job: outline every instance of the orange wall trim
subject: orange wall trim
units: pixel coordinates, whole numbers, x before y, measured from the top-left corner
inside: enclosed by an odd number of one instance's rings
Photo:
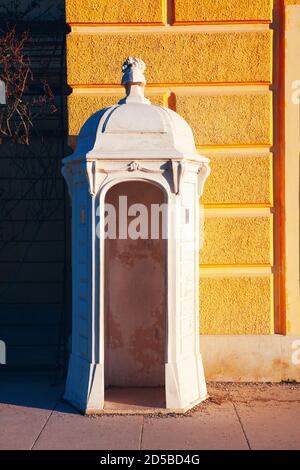
[[[285,0],[279,0],[278,52],[279,57],[278,68],[278,116],[277,120],[278,136],[278,145],[277,164],[274,169],[275,179],[275,200],[277,200],[277,222],[276,227],[277,235],[275,241],[275,257],[277,268],[277,274],[275,277],[275,292],[278,293],[276,319],[276,328],[275,332],[286,335],[286,280],[285,235]]]

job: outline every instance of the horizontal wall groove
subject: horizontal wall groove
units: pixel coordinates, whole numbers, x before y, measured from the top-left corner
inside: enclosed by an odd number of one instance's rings
[[[86,27],[97,28],[95,27],[104,28],[112,28],[119,27],[117,28],[130,27],[157,26],[162,26],[170,28],[179,27],[190,26],[215,26],[224,25],[228,26],[245,25],[271,25],[273,24],[271,20],[221,20],[219,21],[216,20],[212,21],[175,21],[171,24],[162,21],[160,22],[116,22],[112,23],[98,22],[70,22],[66,23],[71,27]]]
[[[202,277],[267,277],[273,277],[272,269],[272,265],[219,265],[207,266],[199,265],[200,271],[200,282]]]
[[[222,157],[220,156],[228,157],[232,156],[233,158],[237,156],[260,156],[262,157],[270,154],[270,146],[266,146],[258,149],[250,145],[249,146],[239,147],[238,146],[234,147],[230,146],[224,147],[217,147],[209,149],[209,153],[211,156],[215,156]],[[197,146],[197,150],[204,150],[206,146]]]
[[[102,28],[103,27],[107,28],[124,27],[134,27],[139,26],[137,27],[150,26],[164,26],[168,25],[164,22],[162,21],[160,22],[117,22],[113,23],[93,22],[69,22],[67,23],[71,28],[76,27]]]
[[[216,269],[241,268],[270,268],[270,269],[274,266],[271,264],[200,264],[200,269]]]
[[[258,20],[254,19],[256,20],[228,20],[198,21],[176,21],[171,25],[176,26],[180,26],[201,25],[222,25],[226,24],[227,25],[239,25],[248,24],[246,25],[252,24],[250,25],[257,24],[257,25],[264,24],[272,25],[272,20]]]
[[[237,205],[234,207],[204,207],[205,211],[204,212],[205,216],[232,216],[236,217],[239,216],[246,217],[259,216],[266,217],[270,216],[271,212],[270,207],[264,207],[258,206],[252,207],[248,205],[247,206],[241,206]]]
[[[213,204],[205,203],[201,205],[206,209],[251,209],[256,208],[260,209],[260,208],[264,209],[264,208],[268,209],[273,208],[273,204],[267,203],[227,203]]]
[[[131,23],[127,24],[123,23],[112,24],[92,23],[68,23],[71,29],[71,33],[86,33],[90,34],[107,33],[138,33],[156,32],[169,34],[181,32],[181,33],[190,32],[229,32],[231,31],[236,32],[245,31],[250,32],[265,31],[270,29],[270,23],[266,22],[259,22],[255,21],[254,23],[248,22],[223,22],[199,23],[177,24],[172,25],[161,23]]]
[[[255,149],[265,149],[271,152],[272,146],[269,145],[271,144],[251,144],[253,145],[245,144],[239,144],[235,145],[229,144],[227,145],[202,145],[204,146],[198,145],[196,146],[197,150],[202,151],[200,150],[205,151],[206,149],[210,151],[212,150],[231,149],[250,149],[248,148]]]
[[[174,91],[173,88],[181,88],[204,87],[205,89],[219,87],[265,87],[267,92],[272,83],[271,81],[253,82],[248,82],[210,82],[188,83],[151,83],[147,83],[147,88],[166,88],[169,90]],[[70,83],[69,86],[75,90],[80,89],[97,89],[102,90],[106,88],[113,88],[118,90],[122,90],[123,86],[116,83],[108,83],[86,84]]]

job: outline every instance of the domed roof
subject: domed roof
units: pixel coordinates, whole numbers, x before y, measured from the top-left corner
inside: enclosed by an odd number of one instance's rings
[[[84,157],[99,159],[103,158],[107,159],[142,158],[188,158],[208,160],[198,154],[196,149],[192,131],[190,127],[182,117],[170,109],[162,106],[152,105],[149,100],[144,97],[144,90],[145,78],[143,74],[145,66],[141,59],[128,58],[123,67],[124,75],[122,81],[128,95],[116,105],[101,110],[92,115],[83,126],[79,134],[76,151],[69,159],[76,159]]]

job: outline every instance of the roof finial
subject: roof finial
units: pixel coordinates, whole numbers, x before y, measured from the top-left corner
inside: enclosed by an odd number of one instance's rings
[[[135,57],[129,56],[125,61],[122,66],[123,75],[122,80],[122,84],[125,85],[128,83],[141,83],[146,84],[146,80],[144,74],[146,67],[145,63],[140,59]]]
[[[141,59],[131,56],[129,56],[125,61],[122,66],[123,77],[122,78],[122,84],[125,88],[126,92],[126,98],[120,101],[119,104],[121,104],[133,102],[137,103],[150,104],[150,101],[144,97],[144,88],[146,81],[144,74],[146,67],[145,63]]]

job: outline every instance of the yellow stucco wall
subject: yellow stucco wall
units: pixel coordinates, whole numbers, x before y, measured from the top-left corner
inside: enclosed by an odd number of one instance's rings
[[[83,32],[75,32],[68,35],[68,54],[67,59],[69,83],[77,85],[104,84],[120,84],[120,62],[129,55],[140,57],[148,64],[147,79],[149,83],[162,84],[183,83],[190,84],[234,82],[270,82],[272,69],[270,59],[272,40],[271,31],[213,32],[147,32],[145,26],[145,32],[129,32],[125,34],[122,32],[99,34]]]
[[[187,121],[192,127],[197,144],[207,146],[207,145],[218,146],[235,144],[236,145],[251,145],[260,144],[270,145],[272,141],[272,108],[271,95],[268,91],[260,94],[257,92],[254,94],[247,93],[239,94],[218,94],[191,96],[178,96],[176,102],[176,109]]]
[[[200,260],[202,265],[237,265],[254,264],[258,265],[262,264],[271,265],[273,261],[273,254],[271,238],[272,232],[272,217],[265,215],[245,214],[244,211],[237,210],[233,211],[227,210],[228,211],[216,210],[211,210],[205,215],[204,226],[205,233],[204,240],[204,244],[200,254]]]
[[[202,198],[202,203],[206,205],[223,204],[221,205],[231,204],[235,205],[260,204],[264,206],[272,205],[273,198],[272,177],[273,167],[272,154],[263,154],[259,155],[258,149],[255,156],[246,154],[241,150],[238,154],[226,152],[224,155],[218,155],[207,152],[210,162],[212,177],[207,180],[204,194]]]
[[[113,24],[136,23],[162,23],[165,19],[165,0],[140,0],[136,1],[120,0],[66,0],[66,18],[68,23],[94,23]]]
[[[195,0],[175,0],[175,22],[216,22],[237,20],[268,21],[272,21],[272,0],[226,0],[222,1],[210,0],[203,0],[199,1]]]
[[[71,26],[67,41],[68,82],[74,89],[68,100],[70,136],[76,136],[85,119],[98,109],[116,102],[122,93],[120,83],[120,66],[127,55],[137,55],[147,63],[148,96],[154,103],[168,105],[181,114],[191,124],[199,151],[211,159],[212,172],[206,185],[202,202],[205,207],[205,236],[201,259],[201,333],[206,334],[270,334],[274,332],[273,265],[273,202],[273,164],[278,156],[273,152],[273,64],[272,55],[273,35],[269,24],[272,20],[273,4],[272,0],[255,0],[251,2],[244,0],[202,0],[147,1],[119,0],[86,1],[66,0],[67,19]]]
[[[273,320],[272,289],[272,278],[268,276],[248,276],[227,276],[205,277],[201,279],[200,284],[201,316],[201,334],[226,334],[230,335],[241,334],[250,334],[254,335],[263,334],[271,334],[274,330]]]

